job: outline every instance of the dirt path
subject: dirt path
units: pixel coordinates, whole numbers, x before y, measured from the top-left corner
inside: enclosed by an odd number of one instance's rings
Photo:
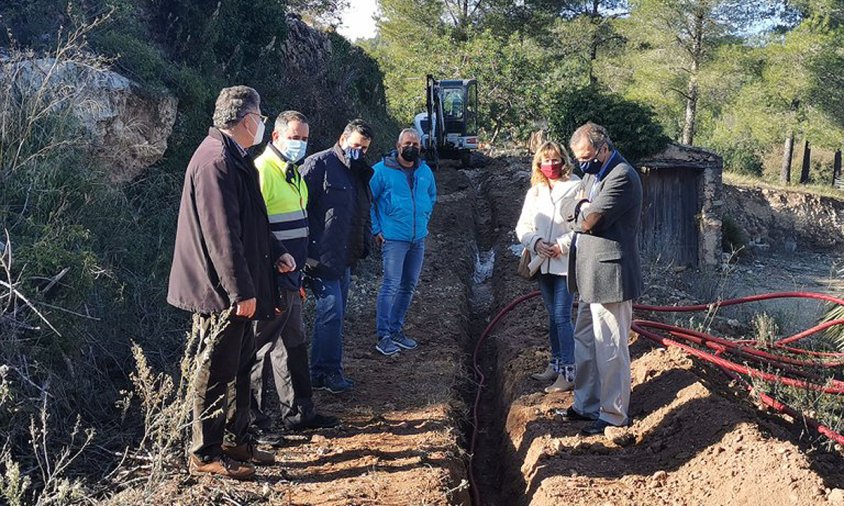
[[[346,337],[346,371],[357,382],[354,391],[337,396],[321,392],[315,394],[319,410],[342,417],[341,428],[288,437],[285,446],[277,450],[278,466],[261,468],[255,482],[241,483],[183,474],[153,489],[128,492],[113,499],[110,504],[427,505],[470,504],[466,466],[465,437],[473,384],[468,356],[490,315],[516,297],[536,288],[515,275],[514,226],[528,182],[526,159],[498,159],[482,170],[462,171],[447,167],[437,172],[440,197],[435,213],[419,290],[408,317],[407,333],[420,342],[420,349],[387,359],[374,351],[374,303],[379,284],[379,258],[366,262],[353,279]],[[723,375],[696,364],[675,351],[664,351],[634,338],[632,415],[635,423],[622,447],[601,437],[579,437],[580,424],[566,424],[554,418],[554,409],[570,406],[570,394],[545,395],[529,375],[548,362],[546,315],[538,299],[532,299],[507,317],[483,349],[482,367],[489,379],[481,404],[476,470],[484,505],[553,504],[613,505],[844,504],[842,462],[826,453],[813,451],[797,443],[798,426],[763,414],[727,389]],[[740,264],[734,271],[736,291],[752,287],[779,288],[789,278],[799,286],[824,284],[819,268],[832,258],[820,257],[814,265],[795,267],[788,257]],[[647,297],[652,301],[680,303],[700,280],[693,273],[674,275],[676,283],[661,275],[652,276]],[[492,269],[491,278],[473,277],[476,261]]]
[[[238,483],[207,477],[196,479],[183,474],[153,490],[136,491],[116,497],[111,504],[189,504],[354,505],[469,504],[461,428],[467,413],[462,397],[470,378],[466,371],[464,347],[468,346],[469,294],[475,254],[474,187],[465,175],[451,168],[437,173],[440,196],[427,241],[426,261],[406,327],[407,334],[419,341],[419,349],[388,358],[375,352],[374,305],[380,282],[380,257],[367,260],[353,277],[347,314],[344,363],[347,375],[357,382],[352,391],[339,395],[316,391],[314,400],[319,410],[341,417],[342,427],[286,438],[286,445],[276,451],[279,465],[260,468],[254,482]]]

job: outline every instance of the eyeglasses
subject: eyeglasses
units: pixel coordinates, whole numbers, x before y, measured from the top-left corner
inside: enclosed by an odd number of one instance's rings
[[[261,120],[262,123],[266,123],[269,118],[266,116],[256,112],[251,112],[248,114],[254,114],[259,116]]]

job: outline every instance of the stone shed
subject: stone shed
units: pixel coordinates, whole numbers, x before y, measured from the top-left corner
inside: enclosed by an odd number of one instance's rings
[[[637,167],[641,174],[644,192],[641,239],[642,252],[645,259],[681,266],[719,265],[721,261],[721,239],[723,196],[722,174],[723,160],[719,155],[703,149],[676,144],[672,144],[662,152],[639,162]]]

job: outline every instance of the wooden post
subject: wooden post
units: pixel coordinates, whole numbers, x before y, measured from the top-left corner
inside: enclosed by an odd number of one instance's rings
[[[833,171],[833,186],[838,186],[841,178],[842,166],[842,153],[840,149],[839,149],[834,152]]]
[[[791,170],[794,142],[794,132],[790,131],[785,141],[784,148],[780,179],[784,183],[790,183]]]
[[[802,166],[801,174],[800,179],[800,184],[804,184],[808,183],[809,177],[810,160],[811,152],[810,145],[808,139],[804,143],[804,148]]]

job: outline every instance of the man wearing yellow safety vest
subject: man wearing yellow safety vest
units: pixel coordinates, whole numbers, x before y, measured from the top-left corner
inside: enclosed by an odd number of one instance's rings
[[[306,155],[309,127],[306,117],[298,111],[285,111],[277,117],[272,135],[272,141],[255,161],[259,177],[261,191],[266,205],[272,233],[295,259],[297,270],[277,275],[278,293],[276,316],[273,320],[257,322],[255,329],[257,356],[252,372],[253,412],[260,439],[272,429],[272,421],[265,412],[265,403],[262,390],[267,358],[270,362],[281,411],[280,423],[286,430],[295,431],[307,429],[334,427],[339,423],[337,418],[316,413],[313,405],[306,336],[302,314],[302,266],[306,264],[308,245],[308,218],[307,213],[308,189],[299,172],[297,165]],[[265,442],[273,442],[270,435]]]

